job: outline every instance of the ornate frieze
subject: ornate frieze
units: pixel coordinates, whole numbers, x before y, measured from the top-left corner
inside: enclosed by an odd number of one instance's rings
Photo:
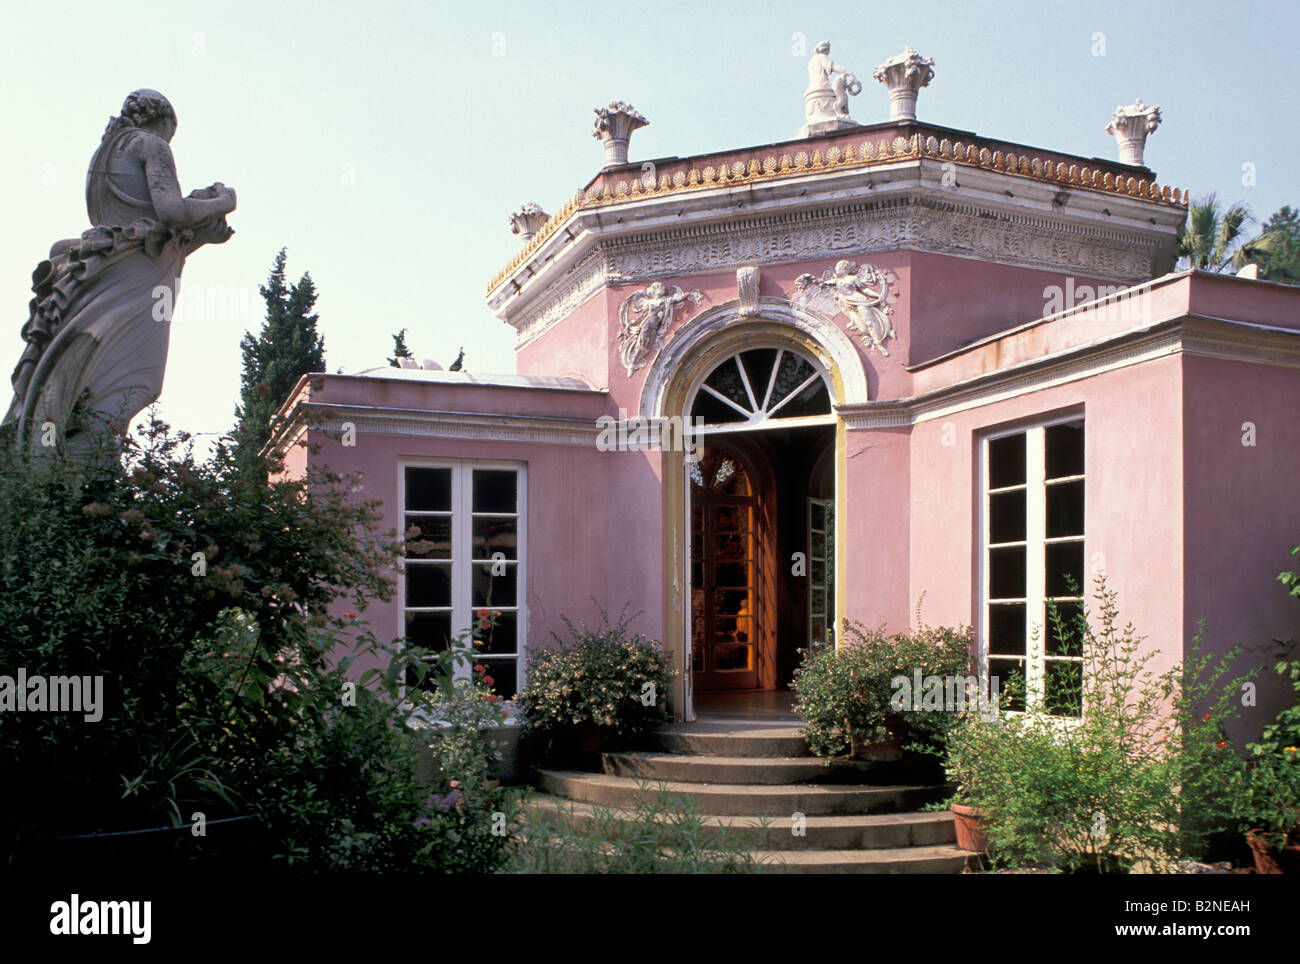
[[[522,344],[539,335],[607,284],[664,279],[782,262],[830,260],[903,248],[1062,271],[1134,285],[1157,273],[1160,240],[1126,232],[1060,222],[1030,214],[1009,215],[978,207],[924,198],[902,198],[802,212],[691,226],[603,242],[571,272],[555,293],[510,319]]]
[[[689,300],[699,304],[703,295],[697,290],[685,291],[677,285],[669,288],[656,280],[645,289],[635,292],[625,299],[619,310],[620,333],[619,338],[620,358],[629,376],[644,365],[649,356],[659,345],[664,334],[671,325],[676,308]]]

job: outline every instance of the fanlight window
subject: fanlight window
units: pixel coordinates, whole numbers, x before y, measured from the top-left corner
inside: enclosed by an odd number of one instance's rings
[[[723,361],[707,377],[696,394],[689,414],[693,417],[703,417],[706,426],[725,426],[729,429],[755,426],[773,420],[814,419],[819,422],[831,414],[830,396],[823,374],[806,358],[782,348],[756,348],[739,352]]]

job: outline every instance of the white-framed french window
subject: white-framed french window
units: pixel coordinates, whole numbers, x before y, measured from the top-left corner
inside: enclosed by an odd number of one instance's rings
[[[811,648],[834,642],[834,616],[835,610],[834,587],[834,500],[809,498],[807,523],[808,541],[809,629],[807,638]]]
[[[1082,641],[1075,626],[1083,611],[1085,587],[1085,433],[1083,416],[1078,413],[982,434],[979,444],[979,497],[980,569],[979,643],[982,673],[1003,683],[1015,672],[1024,680],[1025,701],[1008,709],[1038,711],[1061,717],[1078,717],[1081,712]],[[1055,624],[1049,614],[1054,607],[1060,618]]]
[[[400,634],[413,644],[435,649],[444,648],[475,625],[481,610],[498,613],[493,628],[484,634],[484,644],[475,648],[477,662],[485,666],[494,692],[509,701],[524,685],[526,647],[527,469],[525,463],[450,459],[413,459],[399,461],[399,506],[408,549],[402,558],[397,590],[402,622]],[[456,676],[467,679],[472,669],[458,662]]]

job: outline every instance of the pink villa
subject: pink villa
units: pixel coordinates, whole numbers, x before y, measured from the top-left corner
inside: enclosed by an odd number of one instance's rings
[[[524,685],[524,655],[576,621],[639,611],[633,628],[661,642],[680,672],[669,702],[676,719],[694,720],[703,695],[726,690],[765,694],[788,687],[801,647],[842,636],[847,622],[906,630],[919,604],[925,623],[974,626],[982,673],[1025,672],[1031,697],[1048,703],[1075,656],[1034,647],[1050,600],[1069,612],[1104,571],[1121,607],[1165,665],[1182,658],[1201,619],[1212,647],[1244,645],[1257,663],[1271,640],[1295,635],[1295,604],[1275,581],[1300,533],[1294,482],[1300,463],[1300,289],[1237,276],[1172,270],[1188,193],[1159,182],[1142,155],[1160,112],[1137,101],[1112,118],[1120,160],[1081,157],[917,121],[916,96],[934,74],[911,49],[876,69],[890,93],[891,119],[863,126],[848,118],[842,72],[833,64],[805,95],[805,126],[790,140],[697,156],[628,161],[629,138],[646,119],[621,101],[595,111],[606,163],[550,215],[529,203],[509,219],[523,246],[487,285],[486,305],[517,332],[516,372],[494,376],[415,365],[304,378],[282,412],[290,471],[313,459],[340,472],[364,472],[366,496],[383,499],[387,524],[400,532],[415,525],[436,550],[404,562],[396,600],[366,613],[379,634],[439,646],[485,607],[503,612],[486,661],[504,698]]]

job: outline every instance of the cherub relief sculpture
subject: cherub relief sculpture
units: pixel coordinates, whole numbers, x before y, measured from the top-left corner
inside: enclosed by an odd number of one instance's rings
[[[15,427],[19,438],[33,443],[51,425],[62,449],[74,406],[87,425],[73,449],[87,449],[94,425],[114,421],[125,425],[161,392],[168,350],[171,312],[186,257],[203,244],[226,242],[233,233],[225,218],[237,207],[235,191],[218,182],[183,197],[169,143],[177,128],[176,114],[168,100],[155,90],[140,89],[127,96],[120,116],[111,118],[89,166],[86,185],[87,211],[92,227],[77,238],[58,241],[34,272],[29,317],[21,332],[27,345],[12,375],[14,396],[3,423]]]
[[[662,282],[654,281],[646,288],[631,295],[622,304],[619,311],[620,330],[619,341],[620,359],[629,377],[644,364],[670,325],[676,308],[688,300],[698,304],[703,297],[699,290],[683,291],[678,285],[668,289]]]
[[[885,339],[896,337],[890,316],[894,310],[887,303],[889,292],[888,280],[880,270],[870,265],[862,265],[846,260],[840,260],[819,278],[809,273],[802,274],[795,281],[796,290],[800,292],[802,300],[829,313],[843,312],[849,318],[849,327],[860,334],[871,347],[888,357]]]

